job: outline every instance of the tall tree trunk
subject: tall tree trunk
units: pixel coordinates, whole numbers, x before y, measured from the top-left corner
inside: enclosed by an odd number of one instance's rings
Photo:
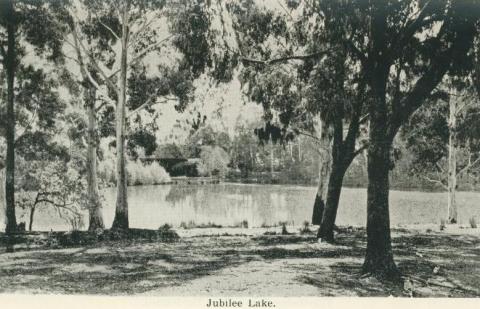
[[[457,165],[456,154],[457,150],[456,131],[457,130],[456,125],[457,102],[455,99],[451,99],[449,103],[449,119],[448,123],[449,131],[448,156],[448,222],[453,224],[458,222],[458,218],[456,200],[457,172]]]
[[[0,161],[0,206],[0,210],[2,211],[4,219],[5,224],[6,222],[6,213],[5,190],[5,185],[4,187],[5,181],[5,170],[3,164],[4,163]]]
[[[340,196],[344,177],[346,169],[341,162],[336,162],[335,158],[328,182],[328,190],[326,204],[318,233],[318,238],[325,241],[330,243],[334,241],[334,236],[333,232],[335,225],[336,217],[338,209]]]
[[[29,226],[28,229],[30,233],[32,230],[34,218],[35,211],[36,209],[36,205],[33,205],[30,210],[29,222]]]
[[[271,178],[273,181],[274,173],[274,146],[273,142],[270,142],[270,170]]]
[[[394,280],[400,279],[400,274],[394,262],[391,244],[389,212],[389,179],[391,139],[386,136],[384,128],[384,120],[376,119],[378,123],[371,122],[370,135],[368,153],[368,178],[367,201],[367,248],[365,260],[363,266],[363,272],[372,274],[378,277]]]
[[[83,79],[84,102],[88,120],[87,149],[86,166],[87,164],[87,190],[89,202],[88,204],[89,218],[89,231],[94,231],[98,229],[104,229],[104,225],[102,213],[102,206],[100,200],[100,196],[98,188],[97,171],[97,144],[98,146],[97,131],[96,104],[96,86],[93,81],[89,80],[88,75],[88,69],[83,59],[79,44],[79,40],[75,23],[74,22],[72,32],[78,61]]]
[[[326,204],[318,233],[318,238],[325,241],[330,242],[334,242],[334,236],[333,231],[335,223],[344,176],[347,168],[351,162],[351,157],[353,160],[353,155],[355,144],[355,139],[348,138],[345,142],[343,139],[343,121],[339,120],[336,120],[333,125],[333,140],[331,145],[332,163],[331,172],[329,176]]]
[[[330,176],[332,168],[332,156],[331,152],[332,146],[331,147],[332,137],[330,133],[329,134],[329,129],[325,122],[320,120],[320,124],[317,126],[319,127],[317,135],[319,136],[319,172],[318,187],[313,209],[312,220],[312,225],[320,225],[321,223],[327,197],[328,187]]]
[[[6,234],[16,232],[17,227],[15,209],[15,188],[14,184],[15,178],[15,121],[14,98],[14,83],[16,67],[15,32],[15,16],[14,12],[13,1],[9,1],[6,7],[9,12],[5,14],[8,18],[7,23],[7,33],[8,49],[5,61],[7,78],[7,102],[6,125],[6,136],[7,150],[6,159],[5,182],[6,217]]]
[[[116,208],[114,220],[112,225],[112,229],[116,229],[125,230],[129,228],[128,212],[127,189],[126,161],[125,146],[126,116],[126,97],[127,75],[127,59],[128,37],[128,14],[129,6],[125,5],[123,13],[121,47],[121,68],[119,82],[118,96],[116,110],[116,171],[117,191]]]
[[[88,118],[88,133],[87,164],[87,190],[89,202],[88,208],[89,214],[89,224],[88,231],[95,231],[98,229],[104,229],[104,225],[102,213],[102,207],[98,188],[97,171],[97,122],[95,112],[96,88],[91,85],[85,89],[86,93],[85,101]]]

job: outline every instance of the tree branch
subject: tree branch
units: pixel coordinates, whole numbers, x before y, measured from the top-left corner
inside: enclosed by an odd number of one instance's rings
[[[442,186],[444,189],[448,190],[448,186],[445,185],[441,180],[433,179],[425,175],[422,175],[422,179],[423,178],[428,181],[435,184]]]
[[[465,38],[465,35],[472,36],[472,31],[461,31],[465,29],[457,29],[454,38],[449,47],[442,51],[432,59],[429,69],[420,77],[411,91],[403,100],[398,103],[400,106],[396,109],[398,112],[393,115],[391,126],[388,129],[388,135],[392,137],[394,136],[400,127],[413,113],[417,109],[422,105],[425,99],[438,85],[450,67],[453,59],[458,59],[462,57],[469,48],[470,37]],[[445,32],[444,27],[449,27],[444,23],[439,33]],[[441,42],[441,37],[437,39]],[[449,41],[447,37],[445,41]]]
[[[174,35],[171,35],[158,42],[152,44],[146,47],[136,55],[132,57],[132,61],[131,59],[130,64],[131,65],[135,63],[149,52],[156,48],[157,47],[161,46],[164,43],[170,39],[174,37]]]
[[[144,24],[140,27],[141,28],[131,35],[130,41],[128,47],[133,46],[136,42],[138,38],[145,29],[147,29],[156,19],[157,21],[159,16],[157,14],[154,16],[149,20],[144,22]]]
[[[105,72],[101,69],[96,60],[89,52],[84,45],[82,41],[78,38],[78,34],[76,28],[76,22],[74,22],[74,37],[76,37],[76,41],[83,51],[88,57],[95,68],[102,76],[105,81],[110,87],[116,91],[118,90],[116,85],[111,81],[110,77],[107,76]],[[92,83],[93,79],[92,77],[91,81],[89,77],[89,79]]]
[[[415,33],[419,29],[429,22],[433,22],[435,20],[426,20],[428,21],[426,24],[424,19],[426,15],[428,8],[432,2],[432,0],[428,0],[423,7],[419,12],[416,19],[408,23],[400,30],[399,37],[393,45],[391,50],[392,54],[396,54],[401,47],[407,43],[407,42]]]
[[[459,171],[457,174],[457,176],[459,176],[463,174],[465,172],[466,172],[479,162],[480,162],[480,158],[479,156],[476,160],[470,163]]]
[[[99,23],[104,27],[118,40],[120,40],[119,36],[114,32],[112,28],[106,25],[106,24],[99,20]]]
[[[320,138],[310,133],[304,131],[300,131],[299,129],[298,134],[306,136],[311,138],[318,142],[322,141],[321,140]]]
[[[361,147],[357,149],[353,152],[352,157],[354,158],[363,151],[368,148],[368,143],[364,143]]]
[[[155,101],[151,102],[151,100],[158,94],[153,94],[149,96],[149,97],[145,102],[138,107],[132,111],[127,115],[127,119],[129,119],[134,115],[140,111],[148,106],[152,106],[158,104],[162,104],[166,103],[170,101],[174,101],[177,99],[173,98],[166,98],[162,101]]]
[[[314,58],[320,58],[331,52],[331,50],[327,50],[325,51],[321,51],[305,55],[296,55],[277,58],[269,60],[262,60],[247,58],[244,57],[240,59],[244,64],[244,65],[253,64],[265,65],[265,66],[279,63],[286,62],[290,60],[306,60]]]

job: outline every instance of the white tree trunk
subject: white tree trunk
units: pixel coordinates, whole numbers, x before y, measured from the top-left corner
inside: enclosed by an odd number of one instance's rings
[[[120,67],[121,69],[119,78],[118,95],[116,110],[116,171],[117,189],[116,210],[112,228],[117,229],[125,230],[129,228],[128,213],[127,190],[126,158],[125,147],[126,117],[126,98],[127,76],[127,63],[128,41],[128,15],[129,6],[125,5],[123,16],[123,21],[121,43],[121,60]]]
[[[88,116],[88,137],[87,160],[86,164],[87,166],[87,178],[89,205],[89,231],[95,231],[99,229],[104,229],[104,226],[102,212],[102,205],[100,199],[100,195],[98,187],[97,172],[97,122],[95,112],[95,89],[91,87],[87,90],[88,92],[87,112]]]
[[[456,153],[457,149],[456,132],[457,101],[455,99],[451,99],[449,103],[449,119],[448,123],[449,129],[448,156],[448,223],[458,223],[458,218],[456,200],[457,174],[457,164]]]

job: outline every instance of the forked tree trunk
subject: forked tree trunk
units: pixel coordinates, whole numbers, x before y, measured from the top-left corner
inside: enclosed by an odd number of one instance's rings
[[[87,189],[89,204],[88,203],[89,219],[89,224],[88,231],[95,231],[99,229],[104,229],[104,225],[102,213],[102,207],[98,188],[97,171],[97,122],[95,112],[96,89],[92,86],[85,89],[86,93],[85,98],[86,107],[88,118],[88,128],[87,145],[88,143],[87,152]]]
[[[12,1],[8,1],[8,3],[5,7],[9,12],[6,13],[7,19],[7,39],[8,49],[5,61],[6,66],[7,84],[7,100],[6,123],[6,139],[7,149],[5,175],[5,190],[6,212],[6,226],[5,230],[7,234],[16,232],[17,227],[15,209],[15,188],[14,184],[15,178],[15,121],[14,98],[14,83],[16,67],[15,33],[14,7]]]
[[[125,5],[123,15],[123,19],[121,45],[121,57],[118,96],[116,110],[116,171],[117,191],[116,208],[114,220],[112,225],[112,229],[125,230],[129,228],[128,212],[127,189],[126,161],[125,146],[126,116],[126,97],[127,75],[127,60],[128,34],[129,30],[127,26],[128,20],[128,5]]]
[[[448,154],[448,222],[452,224],[457,223],[458,219],[456,200],[457,172],[457,163],[456,154],[457,150],[456,131],[456,116],[457,102],[455,99],[451,99],[449,103],[449,119],[448,123],[449,131]]]
[[[333,138],[331,146],[332,165],[329,177],[326,203],[320,227],[317,235],[320,240],[332,243],[334,240],[334,231],[335,223],[344,176],[347,168],[352,160],[347,160],[353,157],[353,153],[355,144],[355,140],[344,141],[343,136],[343,121],[336,121],[333,125]]]
[[[384,124],[374,124],[372,120],[370,135],[370,142],[368,150],[368,178],[367,201],[367,247],[365,260],[363,266],[363,272],[371,274],[375,276],[391,280],[396,280],[400,279],[400,274],[394,262],[391,244],[389,212],[389,182],[390,152],[392,141],[382,132]]]
[[[318,130],[318,134],[320,138],[319,144],[319,174],[318,187],[313,209],[312,222],[313,225],[319,225],[321,224],[327,198],[328,186],[329,181],[332,168],[332,161],[331,148],[332,137],[329,133],[329,129],[327,125],[321,120],[320,129]]]

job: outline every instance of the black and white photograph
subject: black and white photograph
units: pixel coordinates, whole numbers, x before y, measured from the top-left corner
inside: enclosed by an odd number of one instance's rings
[[[151,297],[179,299],[175,303],[154,308],[173,308],[185,298],[199,297],[190,308],[286,308],[277,298],[297,300],[328,297],[464,299],[480,298],[480,0],[0,0],[0,295],[65,297]]]

